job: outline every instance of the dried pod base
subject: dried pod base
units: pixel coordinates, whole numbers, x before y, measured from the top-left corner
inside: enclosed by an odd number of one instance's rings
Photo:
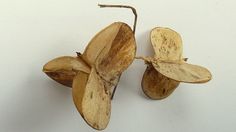
[[[150,98],[156,100],[164,99],[165,98],[169,96],[178,86],[180,82],[178,82],[163,75],[157,71],[156,72],[155,68],[150,64],[149,63],[144,73],[142,80],[142,89],[145,94],[146,95]]]

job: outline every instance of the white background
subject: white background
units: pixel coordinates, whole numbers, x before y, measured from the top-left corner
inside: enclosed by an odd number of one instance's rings
[[[205,84],[181,84],[172,95],[165,99],[160,101],[154,101],[147,98],[143,93],[140,85],[142,76],[146,66],[141,60],[136,60],[122,76],[118,89],[112,104],[112,115],[108,126],[104,132],[181,132],[185,131],[190,132],[236,132],[236,74],[235,70],[236,64],[235,60],[236,40],[236,4],[235,0],[148,0],[119,1],[85,0],[0,0],[0,102],[0,132],[82,132],[95,131],[86,124],[76,109],[73,103],[70,89],[58,84],[50,79],[41,71],[44,64],[48,61],[56,57],[66,55],[74,56],[76,51],[83,51],[90,39],[99,31],[110,24],[115,21],[122,21],[127,23],[132,26],[133,22],[133,15],[130,10],[120,9],[101,9],[97,7],[97,3],[118,4],[129,4],[136,7],[139,15],[136,35],[137,45],[137,55],[150,55],[153,53],[149,40],[149,33],[151,29],[157,26],[171,27],[182,35],[184,47],[184,57],[188,57],[190,63],[197,64],[207,67],[213,73],[213,80]]]

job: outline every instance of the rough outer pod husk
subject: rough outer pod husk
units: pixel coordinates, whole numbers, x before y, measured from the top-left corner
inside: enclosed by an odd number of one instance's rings
[[[43,68],[43,72],[44,72],[51,78],[59,83],[69,87],[72,87],[72,83],[73,79],[78,71],[82,71],[88,73],[90,72],[90,68],[80,57],[62,56],[64,57],[59,57],[52,60],[45,64]]]

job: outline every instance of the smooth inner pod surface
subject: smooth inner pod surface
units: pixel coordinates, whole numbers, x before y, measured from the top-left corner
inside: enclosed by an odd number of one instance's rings
[[[116,36],[119,31],[119,29],[122,24],[123,23],[117,22],[110,25],[102,30],[94,36],[87,46],[83,54],[82,53],[82,57],[88,64],[93,65],[95,64],[95,61],[104,48],[109,44],[112,43]]]
[[[106,81],[110,83],[115,84],[117,79],[124,70],[128,68],[129,65],[133,62],[136,52],[136,44],[134,35],[132,30],[127,24],[120,22],[115,22],[104,29],[100,32],[90,41],[83,54],[82,57],[87,63],[91,65],[95,65],[95,67],[100,76]]]
[[[133,62],[135,56],[136,50],[136,45],[134,35],[132,29],[126,24],[120,24],[119,22],[120,28],[119,26],[119,30],[114,39],[112,42],[107,44],[97,58],[95,64],[97,70],[100,76],[102,76],[102,78],[109,82],[112,82],[117,77],[126,69],[127,69],[129,65]]]

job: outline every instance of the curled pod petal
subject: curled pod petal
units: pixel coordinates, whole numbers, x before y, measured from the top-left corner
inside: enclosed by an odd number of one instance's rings
[[[188,64],[184,62],[175,63],[171,62],[154,62],[156,63],[152,63],[155,69],[162,74],[167,77],[180,82],[193,83],[204,83],[209,81],[210,79],[211,81],[212,76],[208,69],[205,68],[197,65]]]
[[[155,56],[153,57],[163,60],[181,60],[182,58],[182,53],[183,49],[181,36],[178,33],[171,29],[167,28],[165,28],[157,27],[152,30],[150,35],[151,39],[151,42],[155,52]]]
[[[78,57],[64,56],[63,57],[59,57],[50,61],[44,65],[43,70],[48,76],[59,83],[69,87],[72,87],[72,83],[73,79],[78,71],[82,71],[88,73],[90,72],[90,67],[84,62],[82,58]]]
[[[153,47],[155,51],[155,58],[158,60],[151,63],[157,71],[163,75],[167,77],[180,82],[193,83],[203,83],[209,81],[211,78],[211,73],[205,68],[200,66],[189,64],[183,61],[182,54],[182,43],[181,36],[176,32],[175,31],[168,28],[163,28],[157,27],[159,28],[154,28],[151,32],[151,40]]]
[[[136,44],[134,35],[132,30],[127,24],[119,22],[119,26],[118,31],[115,36],[113,40],[106,44],[106,45],[97,58],[95,64],[96,69],[101,77],[105,80],[109,82],[112,82],[118,78],[124,70],[128,68],[129,65],[133,62],[136,52]]]
[[[111,109],[111,104],[109,88],[106,87],[104,82],[99,76],[94,68],[93,67],[90,74],[79,71],[75,78],[74,78],[72,91],[74,103],[75,103],[76,107],[81,115],[88,124],[89,125],[95,129],[100,130],[101,130],[105,129],[109,122]]]
[[[119,31],[120,27],[122,24],[120,22],[116,22],[108,26],[96,34],[89,43],[82,55],[82,58],[90,65],[94,65],[95,63],[95,61],[104,48],[109,44],[112,43],[116,36]]]

